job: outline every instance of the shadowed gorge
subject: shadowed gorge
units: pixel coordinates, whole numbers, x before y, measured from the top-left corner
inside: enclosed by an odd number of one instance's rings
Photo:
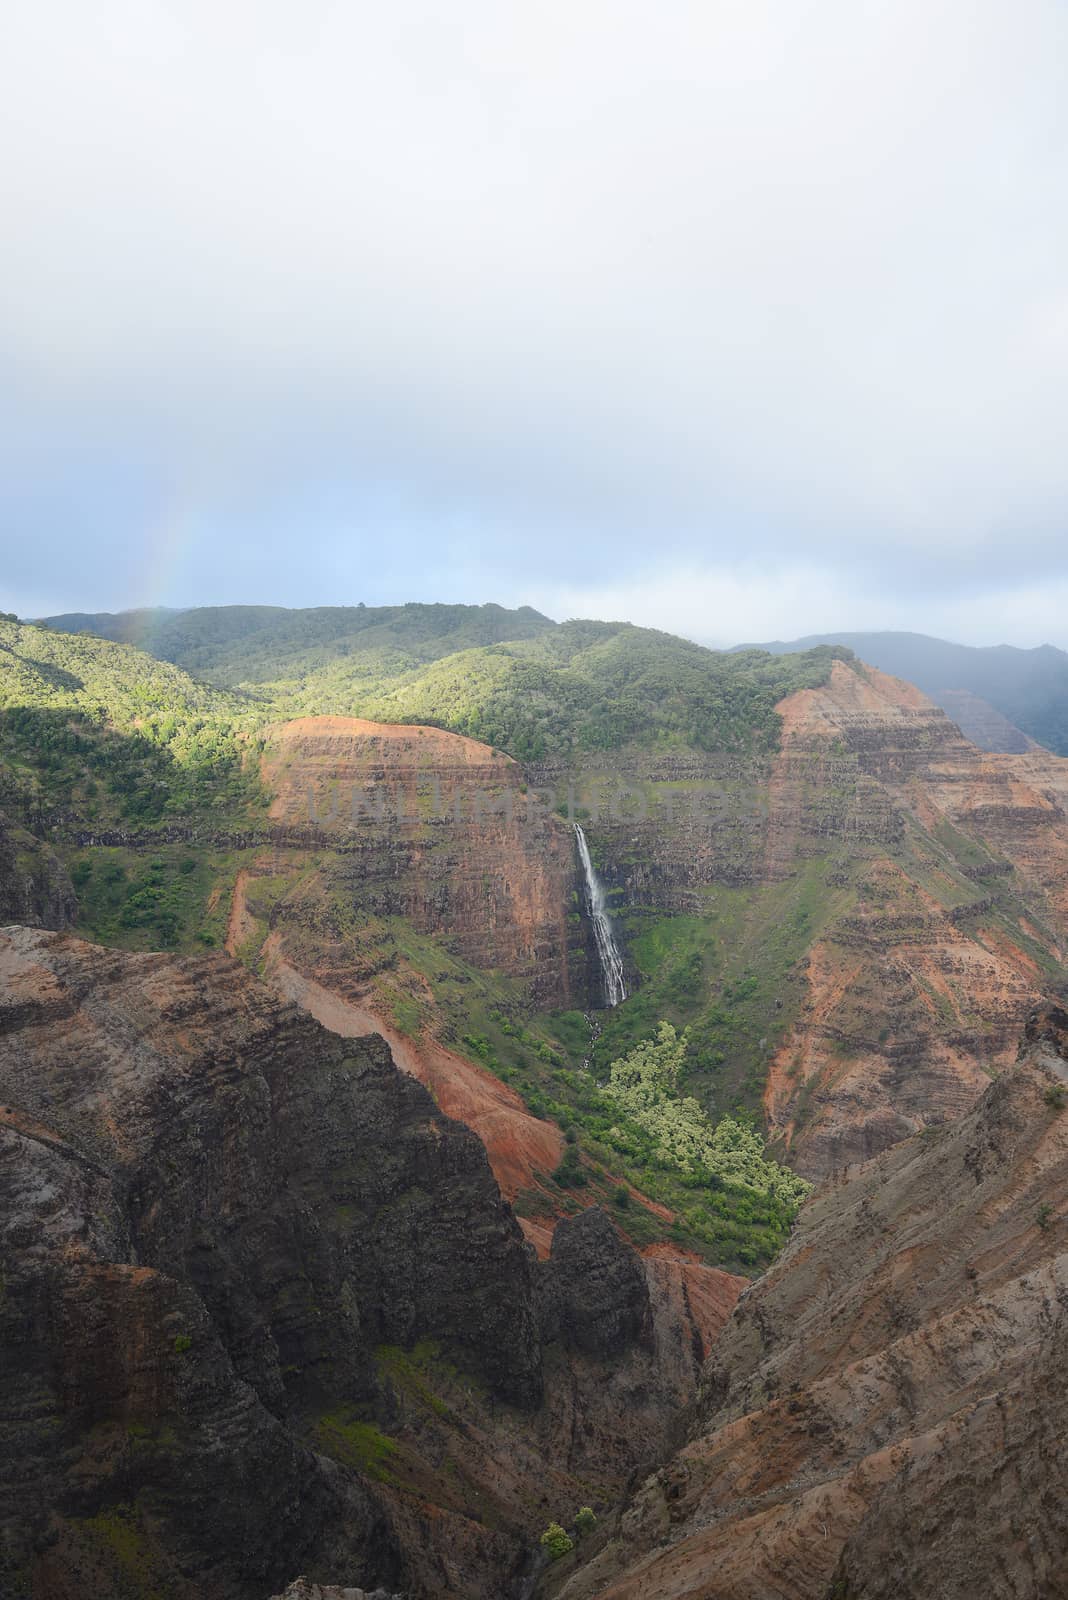
[[[0,939],[0,1115],[4,1184],[5,1472],[0,1486],[5,1592],[53,1598],[81,1584],[96,1592],[262,1597],[301,1572],[336,1573],[418,1595],[497,1596],[519,1580],[550,1511],[592,1493],[604,1504],[668,1438],[678,1408],[694,1394],[697,1367],[741,1286],[715,1270],[659,1257],[647,1269],[596,1210],[565,1224],[540,1267],[495,1186],[478,1138],[437,1111],[425,1090],[394,1067],[382,1039],[341,1040],[272,995],[225,957],[126,956],[61,935],[9,928]]]

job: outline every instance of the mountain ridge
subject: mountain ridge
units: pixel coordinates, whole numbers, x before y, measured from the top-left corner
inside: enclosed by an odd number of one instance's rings
[[[1047,643],[1029,648],[1006,645],[969,646],[910,631],[843,631],[809,635],[791,642],[773,641],[760,645],[736,646],[737,650],[761,649],[777,654],[836,644],[850,649],[871,664],[916,684],[935,699],[952,718],[965,721],[964,731],[983,749],[1018,753],[1027,747],[1019,738],[1032,739],[1061,755],[1068,755],[1068,652]],[[990,742],[984,743],[984,706],[992,707],[1010,726],[990,730]],[[973,696],[977,704],[972,708],[954,696]]]

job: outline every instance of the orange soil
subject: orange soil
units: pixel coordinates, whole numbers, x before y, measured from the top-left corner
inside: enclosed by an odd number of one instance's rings
[[[349,1038],[377,1032],[388,1041],[397,1065],[428,1087],[443,1114],[469,1125],[485,1145],[493,1173],[505,1198],[512,1201],[520,1190],[537,1187],[539,1178],[555,1170],[562,1158],[564,1139],[558,1126],[533,1117],[517,1094],[487,1070],[424,1035],[412,1040],[366,1006],[342,998],[296,971],[279,953],[276,937],[272,934],[263,948],[269,977],[285,995],[307,1009],[324,1027]]]
[[[371,740],[410,745],[414,751],[429,753],[433,750],[446,753],[450,762],[459,761],[469,765],[484,766],[490,762],[514,766],[511,758],[480,742],[450,731],[424,725],[384,723],[335,715],[320,715],[293,719],[267,729],[267,736],[272,744],[294,743],[303,739],[322,740]]]

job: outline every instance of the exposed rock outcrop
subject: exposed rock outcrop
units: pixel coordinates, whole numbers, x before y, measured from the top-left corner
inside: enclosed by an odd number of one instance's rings
[[[894,848],[853,849],[851,903],[813,946],[804,965],[806,996],[793,1027],[771,1062],[764,1102],[770,1129],[782,1137],[798,1170],[817,1179],[887,1147],[919,1128],[954,1120],[972,1103],[994,1072],[1011,1064],[1026,1014],[1040,997],[1057,995],[1064,981],[1062,958],[1068,939],[1068,762],[1033,749],[1027,755],[982,755],[919,690],[857,663],[836,662],[826,688],[799,692],[781,705],[785,733],[779,765],[811,788],[835,751],[845,752],[866,782],[876,784],[900,823]]]
[[[924,1128],[961,1116],[998,1070],[1012,1062],[1026,1014],[1039,999],[1058,995],[1068,943],[1068,763],[1045,752],[987,757],[919,690],[859,663],[838,660],[821,688],[800,691],[779,704],[783,743],[778,755],[750,759],[692,751],[611,753],[579,774],[560,762],[529,769],[533,782],[561,794],[569,785],[591,814],[585,828],[599,851],[599,868],[618,907],[703,917],[715,928],[720,889],[748,897],[729,929],[732,940],[750,941],[743,974],[766,977],[768,932],[793,946],[752,1040],[712,1041],[711,1050],[736,1052],[698,1084],[713,1105],[728,1104],[742,1082],[765,1081],[764,1111],[779,1152],[805,1175],[819,1180]],[[762,1033],[770,1041],[766,1053],[754,1048]]]
[[[530,1412],[542,1399],[541,1351],[531,1259],[473,1134],[441,1117],[420,1085],[396,1071],[381,1040],[340,1041],[225,960],[121,955],[66,937],[8,928],[0,941],[0,1090],[4,1193],[2,1338],[5,1360],[3,1519],[9,1588],[32,1581],[34,1596],[66,1595],[77,1573],[97,1574],[98,1592],[121,1592],[126,1549],[135,1549],[146,1592],[157,1578],[192,1596],[261,1595],[314,1559],[362,1579],[389,1579],[403,1567],[402,1538],[365,1483],[309,1449],[347,1408],[369,1406],[380,1392],[376,1347],[432,1337],[495,1395]]]
[[[288,1586],[283,1595],[274,1596],[271,1600],[403,1600],[402,1596],[390,1595],[384,1590],[366,1591],[362,1589],[317,1584],[301,1577]]]
[[[931,1600],[1068,1596],[1068,1387],[1062,1379],[1068,1331],[1068,1014],[1048,1007],[1033,1016],[1019,1063],[999,1077],[959,1125],[902,1144],[821,1191],[805,1208],[792,1244],[772,1270],[743,1296],[709,1363],[689,1443],[644,1485],[599,1554],[552,1586],[566,1599],[767,1600],[789,1593],[791,1600]]]
[[[14,923],[58,929],[73,926],[77,911],[76,897],[68,874],[52,850],[33,835],[12,823],[0,812],[0,925]]]
[[[95,1592],[133,1600],[163,1591],[184,1600],[259,1600],[295,1579],[466,1600],[504,1600],[527,1586],[542,1526],[593,1498],[602,1510],[665,1448],[680,1408],[694,1397],[701,1349],[725,1318],[740,1282],[699,1264],[661,1259],[647,1272],[600,1212],[577,1219],[541,1267],[494,1183],[479,1139],[440,1114],[421,1085],[396,1069],[381,1038],[340,1038],[273,994],[228,958],[122,954],[55,933],[9,927],[0,933],[0,1340],[5,1360],[0,1429],[0,1584],[5,1594],[54,1600]]]
[[[281,942],[272,937],[266,942],[262,956],[265,978],[285,996],[297,1002],[333,1032],[350,1038],[378,1033],[388,1040],[395,1064],[428,1087],[442,1112],[472,1128],[483,1142],[501,1192],[511,1202],[522,1189],[534,1188],[541,1177],[557,1168],[565,1143],[558,1125],[532,1116],[517,1093],[484,1067],[426,1035],[415,1039],[404,1035],[381,1014],[359,1000],[348,999],[298,972],[281,953]]]
[[[620,1237],[603,1210],[593,1207],[573,1218],[562,1219],[555,1227],[546,1275],[548,1282],[548,1324],[566,1345],[591,1356],[608,1359],[621,1357],[628,1348],[639,1345],[650,1349],[653,1337],[652,1314],[648,1283],[640,1261]]]
[[[1068,932],[1068,763],[1035,748],[1019,755],[983,755],[921,691],[857,662],[837,660],[824,687],[800,691],[781,703],[782,749],[777,755],[746,758],[687,750],[610,752],[579,765],[559,760],[521,768],[484,745],[436,730],[310,717],[274,730],[264,758],[264,778],[275,794],[273,826],[291,830],[292,842],[256,853],[237,883],[229,946],[284,986],[302,983],[388,1031],[396,1004],[421,1014],[403,1049],[405,1063],[484,1138],[506,1193],[537,1187],[559,1158],[558,1142],[501,1086],[487,1097],[485,1069],[464,1059],[463,1030],[440,1026],[425,970],[434,963],[394,933],[397,918],[426,935],[443,934],[468,961],[518,977],[537,1005],[557,1004],[588,991],[571,834],[551,808],[570,794],[581,806],[609,895],[634,918],[678,914],[715,918],[718,889],[750,894],[752,931],[733,926],[730,937],[751,938],[750,970],[761,972],[767,926],[781,927],[794,948],[777,982],[779,998],[745,1044],[695,1086],[712,1106],[730,1104],[740,1087],[765,1082],[764,1112],[779,1154],[816,1180],[964,1112],[996,1071],[1011,1062],[1022,1022],[1036,1001],[1060,994]],[[315,853],[298,842],[315,813]],[[724,1048],[713,1039],[706,1060],[723,1060]]]

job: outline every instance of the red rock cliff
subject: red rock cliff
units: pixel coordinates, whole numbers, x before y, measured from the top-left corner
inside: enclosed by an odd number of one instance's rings
[[[600,1553],[552,1589],[567,1600],[767,1600],[787,1594],[794,1600],[932,1600],[1068,1596],[1068,1391],[1063,1372],[1068,1326],[1068,1015],[1048,1008],[1033,1017],[1021,1061],[994,1083],[959,1125],[900,1145],[819,1194],[806,1208],[787,1253],[741,1300],[706,1370],[703,1400],[684,1448],[643,1486]]]

